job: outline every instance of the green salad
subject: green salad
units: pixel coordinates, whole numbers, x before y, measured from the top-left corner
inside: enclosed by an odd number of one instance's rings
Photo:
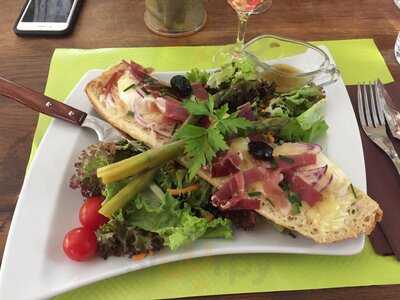
[[[79,189],[86,199],[80,213],[82,225],[92,222],[86,220],[97,219],[88,225],[94,233],[96,246],[92,252],[102,257],[117,256],[141,257],[166,248],[176,250],[197,240],[211,238],[234,239],[234,228],[252,230],[258,222],[255,203],[260,192],[248,192],[246,200],[239,199],[229,208],[216,205],[213,197],[218,189],[211,180],[233,176],[238,169],[238,157],[230,154],[233,140],[247,140],[255,137],[256,141],[248,150],[254,159],[264,159],[274,167],[268,143],[299,142],[312,142],[324,135],[328,128],[323,116],[325,99],[323,91],[320,87],[310,84],[286,93],[276,92],[274,83],[260,78],[252,60],[242,59],[223,66],[218,71],[210,72],[194,68],[183,76],[174,76],[169,87],[163,87],[163,93],[174,96],[188,115],[183,122],[174,127],[169,143],[157,148],[150,148],[139,141],[123,140],[117,143],[97,143],[82,151],[75,164],[75,172],[70,181],[71,188]],[[282,188],[292,203],[292,209],[298,211],[302,204],[295,192]],[[68,256],[77,260],[84,260],[88,257],[76,255],[71,249],[66,249]],[[260,139],[265,139],[266,147],[259,147]],[[210,180],[204,180],[203,172],[209,174]],[[85,216],[89,211],[97,217]],[[139,85],[131,85],[126,91]]]

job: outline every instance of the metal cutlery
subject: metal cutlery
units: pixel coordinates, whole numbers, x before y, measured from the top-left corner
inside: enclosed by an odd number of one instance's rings
[[[87,114],[87,113],[58,101],[50,98],[40,93],[10,81],[4,78],[0,77],[0,94],[6,97],[14,100],[36,111],[58,119],[63,120],[78,126],[92,129],[97,135],[99,141],[106,142],[114,142],[125,138],[119,131],[106,122],[96,117]]]
[[[378,96],[381,98],[383,111],[388,125],[392,134],[395,138],[400,139],[400,112],[396,110],[393,106],[393,101],[391,97],[380,80],[379,79],[376,83],[376,84],[378,88]]]
[[[361,124],[364,131],[367,136],[390,157],[400,176],[400,159],[393,145],[386,132],[385,119],[383,111],[383,102],[379,96],[378,85],[369,83],[368,85],[357,85],[358,107],[359,115]]]

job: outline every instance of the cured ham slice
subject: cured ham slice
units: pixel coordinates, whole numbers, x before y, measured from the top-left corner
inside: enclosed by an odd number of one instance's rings
[[[246,186],[245,183],[245,179],[242,172],[234,174],[211,198],[212,204],[222,210],[254,209],[260,209],[260,201],[257,199],[252,199],[246,195],[245,190]]]
[[[181,102],[169,96],[165,96],[163,97],[159,97],[155,99],[155,103],[157,106],[159,110],[165,117],[176,121],[183,122],[187,119],[189,115],[186,109],[183,107]]]
[[[305,202],[306,202],[311,206],[313,206],[318,202],[322,200],[322,194],[316,190],[313,186],[309,184],[305,181],[299,176],[294,175],[290,179],[291,190],[299,195],[300,199]]]
[[[283,172],[294,170],[294,169],[305,166],[312,165],[316,163],[316,154],[312,153],[303,153],[305,154],[291,155],[285,156],[281,155],[276,158],[277,164],[278,164],[278,168]]]
[[[239,154],[238,153],[224,152],[226,153],[222,153],[215,158],[212,164],[211,171],[211,176],[214,177],[220,177],[229,175],[237,172],[241,170],[239,167],[242,160]]]
[[[102,94],[108,95],[111,91],[113,87],[114,86],[115,86],[120,77],[124,74],[124,71],[122,70],[118,70],[120,71],[115,72],[107,82],[104,86],[102,92],[104,93]]]
[[[201,83],[193,83],[192,86],[192,92],[195,97],[201,100],[207,100],[208,98],[208,93],[206,89],[205,89]]]

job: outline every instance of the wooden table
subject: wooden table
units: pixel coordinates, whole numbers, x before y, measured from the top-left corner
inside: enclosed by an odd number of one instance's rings
[[[86,1],[80,14],[74,33],[68,37],[52,38],[19,38],[11,31],[24,0],[0,0],[0,75],[42,92],[45,86],[50,59],[54,48],[88,48],[218,44],[232,42],[236,31],[236,17],[224,0],[209,0],[209,16],[207,24],[203,31],[192,36],[174,39],[156,36],[148,31],[143,22],[144,1],[136,0],[124,0],[112,1],[106,0]],[[248,29],[248,38],[263,33],[269,33],[307,40],[318,40],[364,38],[374,38],[396,80],[400,78],[400,67],[395,60],[393,53],[393,46],[400,27],[400,13],[391,0],[332,0],[328,1],[316,0],[274,0],[272,9],[265,14],[252,17]],[[13,212],[23,180],[37,118],[37,114],[11,101],[1,98],[0,104],[0,255],[2,256]],[[247,295],[222,296],[221,299],[364,299],[400,299],[400,286],[382,286],[378,287],[349,288],[294,292],[283,292]]]

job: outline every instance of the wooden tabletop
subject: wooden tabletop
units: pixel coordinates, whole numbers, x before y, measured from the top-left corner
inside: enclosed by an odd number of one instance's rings
[[[51,56],[54,48],[89,48],[219,44],[231,42],[234,38],[236,31],[236,18],[233,11],[228,6],[225,0],[210,0],[208,6],[208,22],[202,31],[192,36],[180,38],[168,38],[157,36],[149,32],[143,22],[144,0],[125,0],[111,1],[107,0],[85,1],[81,11],[73,34],[66,37],[52,38],[20,38],[13,33],[12,28],[25,0],[0,0],[0,75],[39,91],[44,91]],[[397,34],[400,30],[400,11],[395,6],[392,0],[332,0],[328,1],[314,0],[274,0],[272,9],[261,15],[252,17],[248,29],[248,38],[263,33],[276,34],[306,40],[322,40],[364,38],[373,38],[378,46],[395,79],[400,79],[400,67],[394,59],[393,47]],[[2,255],[14,209],[23,180],[37,118],[37,114],[16,103],[0,97],[0,255]],[[379,287],[345,288],[310,291],[282,292],[247,295],[222,296],[221,299],[360,299],[400,299],[400,286],[381,286]]]

